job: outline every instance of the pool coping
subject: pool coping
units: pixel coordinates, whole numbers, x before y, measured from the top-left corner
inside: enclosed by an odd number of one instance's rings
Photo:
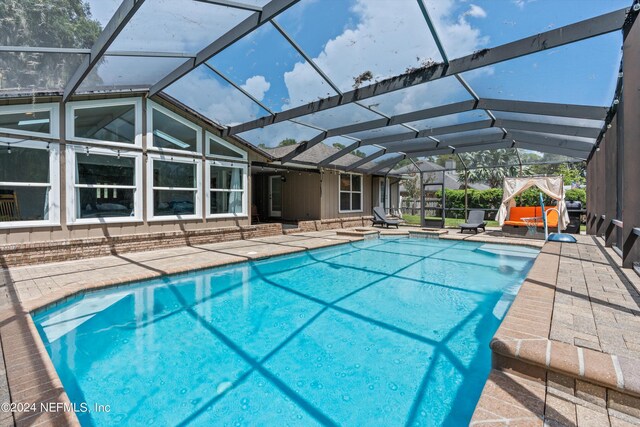
[[[495,421],[508,423],[509,418],[504,413],[515,411],[513,407],[506,409],[499,397],[505,391],[496,386],[496,377],[500,375],[514,375],[546,386],[548,381],[559,379],[563,384],[581,384],[586,401],[598,402],[598,406],[621,412],[626,415],[637,417],[640,412],[640,375],[637,371],[638,361],[632,358],[611,354],[550,339],[551,327],[562,245],[567,243],[547,242],[538,256],[490,344],[492,352],[492,372],[475,409],[471,424],[479,425]],[[546,421],[544,413],[536,413],[539,423],[531,416],[531,424],[540,425]],[[522,412],[532,415],[531,409],[522,404]],[[602,395],[610,395],[609,399],[603,399]],[[487,414],[494,415],[487,420]]]
[[[257,254],[251,257],[234,255],[236,259],[212,260],[195,265],[182,265],[176,268],[169,268],[161,272],[147,270],[143,273],[132,274],[127,277],[69,286],[39,298],[22,302],[0,311],[0,336],[7,376],[10,400],[14,403],[45,403],[65,405],[69,407],[72,405],[38,332],[32,316],[36,312],[62,304],[82,294],[93,292],[108,288],[126,286],[137,281],[153,279],[167,275],[182,274],[240,263],[351,243],[364,240],[364,235],[357,236],[340,236],[340,239],[331,240],[318,236],[309,236],[318,239],[312,247],[302,247],[288,246],[284,248],[272,242],[262,242],[275,246],[268,254]],[[14,413],[14,422],[16,426],[60,425],[80,425],[75,413],[59,409],[55,412],[42,411],[40,407],[36,411]],[[447,240],[463,240],[480,243],[514,244],[524,246],[538,247],[535,243],[507,241],[491,236],[469,239],[477,236],[454,237],[447,234],[441,234],[435,238]],[[410,230],[379,230],[380,237],[389,236],[410,236]],[[300,233],[296,236],[308,235],[308,233]]]

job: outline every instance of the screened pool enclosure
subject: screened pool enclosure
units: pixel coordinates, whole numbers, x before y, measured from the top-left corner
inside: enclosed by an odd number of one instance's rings
[[[570,8],[558,1],[516,2],[478,1],[474,3],[427,0],[362,1],[264,0],[88,0],[4,2],[0,7],[0,139],[3,159],[0,188],[24,187],[34,194],[50,188],[65,148],[71,146],[78,160],[85,151],[110,157],[89,157],[73,163],[78,175],[95,174],[103,164],[116,164],[122,173],[101,190],[82,190],[84,182],[75,183],[81,198],[108,197],[113,209],[134,214],[130,205],[146,203],[137,189],[153,180],[150,198],[162,201],[171,192],[183,194],[181,206],[149,203],[154,215],[185,216],[203,214],[190,198],[205,167],[208,197],[217,199],[208,215],[248,209],[240,194],[247,189],[246,179],[252,160],[246,152],[223,143],[230,138],[262,151],[289,140],[295,147],[279,157],[262,152],[270,165],[294,165],[319,143],[334,147],[308,165],[322,170],[388,176],[395,167],[421,159],[456,158],[458,170],[586,161],[591,190],[597,182],[614,191],[594,193],[588,207],[593,233],[608,233],[608,242],[618,248],[627,266],[640,259],[637,237],[640,223],[637,168],[639,131],[637,122],[640,37],[635,23],[640,3],[629,0],[575,2]],[[172,103],[214,124],[215,132],[195,128],[164,109],[161,101]],[[11,171],[29,149],[44,157],[36,169],[50,168],[49,177]],[[50,194],[36,208],[42,218],[57,214]],[[181,185],[162,186],[162,176],[185,168]],[[81,201],[69,215],[79,218],[92,215]],[[216,141],[219,158],[208,160],[210,141]],[[163,165],[162,150],[176,156],[172,165]],[[516,15],[523,7],[537,8],[538,13]],[[614,197],[601,202],[597,197]]]

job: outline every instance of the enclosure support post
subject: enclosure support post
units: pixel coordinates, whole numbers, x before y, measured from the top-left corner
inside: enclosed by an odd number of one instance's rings
[[[421,226],[425,226],[425,203],[424,182],[423,173],[424,172],[420,171],[420,222]]]
[[[604,209],[605,220],[603,226],[605,246],[610,247],[616,245],[617,229],[614,222],[617,218],[616,206],[617,192],[617,180],[616,175],[621,172],[615,167],[617,158],[618,120],[617,122],[618,113],[611,122],[611,126],[604,135],[601,145],[605,147],[603,159],[605,163],[604,174],[602,178],[604,181]]]
[[[468,217],[468,170],[462,158],[459,153],[456,153],[458,158],[460,161],[464,169],[464,180],[465,178],[464,185],[464,218],[465,222]]]
[[[441,189],[442,195],[441,200],[442,198],[441,205],[442,203],[441,212],[441,227],[445,229],[446,219],[446,212],[445,208],[446,204],[446,200],[445,179],[445,174],[446,174],[445,170],[443,170],[442,175],[442,184]]]

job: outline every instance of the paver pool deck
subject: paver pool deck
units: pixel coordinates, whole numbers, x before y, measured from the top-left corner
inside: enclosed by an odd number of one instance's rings
[[[475,412],[472,425],[640,425],[640,374],[632,370],[640,361],[640,296],[637,291],[638,283],[632,283],[596,239],[589,236],[579,236],[579,244],[546,243],[508,314],[493,340],[494,367]],[[69,402],[28,312],[84,291],[137,280],[361,240],[362,236],[337,235],[335,230],[331,230],[165,249],[56,263],[0,269],[0,344],[4,359],[0,366],[0,402]],[[76,425],[78,420],[71,412],[37,412],[0,412],[0,425]],[[524,244],[541,247],[543,242],[495,236],[491,232],[475,235],[462,235],[452,230],[441,238],[497,243]],[[408,229],[401,229],[388,234],[408,234]]]

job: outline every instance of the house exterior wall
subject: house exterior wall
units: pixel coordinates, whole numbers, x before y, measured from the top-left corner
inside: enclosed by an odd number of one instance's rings
[[[280,174],[285,177],[286,181],[282,183],[282,219],[309,220],[320,219],[321,195],[321,187],[320,174],[316,173],[292,172]]]
[[[358,212],[347,212],[341,213],[339,209],[339,174],[335,173],[322,173],[321,213],[320,213],[321,219],[359,217],[371,215],[373,206],[372,203],[372,190],[373,180],[371,175],[362,175],[363,187],[362,210]]]
[[[253,199],[258,209],[261,220],[268,218],[269,202],[269,177],[274,176],[282,176],[286,178],[282,185],[282,220],[291,221],[314,220],[320,219],[321,193],[321,188],[320,173],[292,171],[287,172],[269,173],[261,173],[253,174],[254,190]]]
[[[250,173],[247,172],[247,187],[245,191],[248,202],[246,215],[223,218],[206,218],[205,175],[206,165],[204,151],[206,131],[218,135],[219,131],[204,121],[161,99],[154,99],[154,102],[168,109],[186,119],[193,124],[202,128],[202,150],[200,154],[187,156],[201,163],[201,210],[202,214],[199,218],[186,220],[173,218],[149,221],[149,214],[147,206],[148,189],[147,148],[146,98],[142,97],[142,147],[125,148],[132,152],[142,152],[142,167],[136,173],[142,174],[142,188],[136,191],[142,191],[142,216],[140,220],[91,224],[70,224],[67,220],[66,207],[70,200],[66,183],[66,145],[83,145],[77,142],[65,142],[65,105],[59,102],[59,120],[60,126],[58,175],[59,179],[60,204],[59,209],[60,225],[41,225],[30,227],[15,226],[0,228],[0,245],[71,240],[132,235],[147,235],[151,233],[183,233],[214,228],[245,227],[251,225],[251,199],[252,185]],[[230,143],[248,153],[247,165],[254,161],[265,162],[266,158],[231,138],[223,138]],[[93,96],[80,100],[111,99],[118,99],[123,97],[99,97]],[[14,100],[3,103],[2,105],[20,104]],[[174,157],[182,157],[182,153],[176,153]],[[51,98],[41,100],[51,102]]]

